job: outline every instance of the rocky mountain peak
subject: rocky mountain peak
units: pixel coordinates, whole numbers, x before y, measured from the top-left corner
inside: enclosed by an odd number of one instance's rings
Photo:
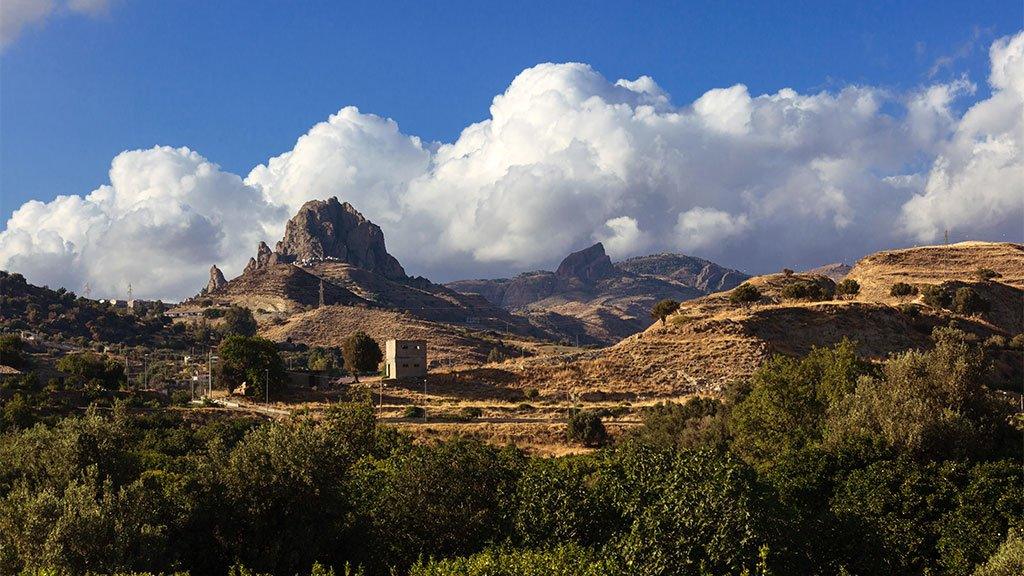
[[[602,243],[599,242],[587,248],[570,254],[562,261],[556,271],[557,276],[568,279],[575,278],[587,283],[593,283],[605,278],[619,274],[606,253]]]
[[[214,264],[210,269],[208,284],[205,289],[205,293],[210,293],[215,291],[227,284],[227,280],[221,270]]]
[[[390,279],[406,279],[406,274],[398,261],[387,252],[383,233],[379,227],[368,220],[349,203],[340,203],[336,196],[326,200],[313,200],[305,203],[294,217],[287,223],[283,239],[277,243],[275,254],[266,256],[267,262],[280,261],[309,261],[336,260],[374,272]],[[264,260],[261,256],[257,261],[260,266]],[[261,244],[260,256],[265,245]]]

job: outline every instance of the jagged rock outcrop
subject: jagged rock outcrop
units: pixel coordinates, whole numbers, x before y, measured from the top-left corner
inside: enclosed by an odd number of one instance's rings
[[[733,288],[748,278],[746,274],[719,266],[713,262],[679,254],[664,254],[639,257],[613,264],[601,242],[566,256],[555,272],[539,271],[524,273],[511,279],[483,280],[465,280],[448,283],[448,287],[467,294],[478,294],[494,304],[529,315],[532,323],[576,341],[608,344],[649,327],[651,306],[660,299],[687,300],[716,291]]]
[[[256,267],[261,268],[267,266],[270,262],[273,254],[270,248],[265,242],[261,241],[258,247],[256,261]]]
[[[287,223],[284,237],[277,245],[273,255],[267,257],[269,264],[276,258],[280,262],[310,262],[333,260],[349,264],[394,280],[405,279],[406,274],[399,262],[387,252],[383,234],[380,228],[368,220],[349,203],[341,203],[335,196],[327,200],[315,200],[305,203],[294,217]]]
[[[570,254],[562,261],[555,273],[558,277],[568,279],[577,279],[588,284],[593,283],[612,276],[620,274],[616,269],[605,251],[602,243],[599,242],[587,248]]]
[[[256,270],[258,266],[255,258],[250,257],[249,261],[243,270],[243,274],[247,274],[252,272]]]
[[[221,288],[227,284],[227,281],[221,270],[214,264],[210,269],[209,275],[210,277],[207,285],[203,293],[211,293]]]
[[[633,257],[614,264],[618,269],[631,273],[670,278],[707,293],[732,289],[750,277],[747,274],[721,266],[713,262],[700,258],[680,254],[663,253],[651,255]]]

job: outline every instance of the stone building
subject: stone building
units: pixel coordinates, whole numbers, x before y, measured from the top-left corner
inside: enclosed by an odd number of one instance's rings
[[[398,379],[425,376],[427,372],[426,353],[426,340],[397,340],[391,339],[386,342],[385,353],[385,379]]]

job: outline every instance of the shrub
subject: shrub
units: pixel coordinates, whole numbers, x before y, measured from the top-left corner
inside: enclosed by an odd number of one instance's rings
[[[468,407],[463,407],[459,412],[460,417],[467,419],[475,419],[480,417],[483,415],[483,411],[480,407],[470,406]]]
[[[190,403],[191,399],[191,395],[189,391],[183,390],[175,390],[170,394],[171,403],[177,405],[186,405]]]
[[[1010,341],[1009,346],[1010,348],[1018,350],[1024,350],[1024,333],[1015,335]]]
[[[897,282],[890,288],[890,295],[894,297],[902,297],[917,294],[917,288],[905,282]]]
[[[486,362],[489,363],[499,363],[505,361],[505,355],[496,347],[492,348],[487,357]]]
[[[566,434],[569,441],[576,442],[589,447],[598,447],[604,445],[608,439],[607,432],[599,415],[591,411],[577,411],[570,416],[567,426],[567,430]]]
[[[950,306],[952,299],[947,289],[944,286],[931,285],[924,287],[921,291],[922,301],[927,305],[937,309],[946,308]]]
[[[665,319],[670,315],[674,313],[679,309],[680,303],[677,301],[669,299],[663,299],[654,305],[650,314],[652,319],[660,320],[663,326],[665,323]]]
[[[23,353],[24,343],[20,337],[15,335],[5,335],[0,338],[0,363],[14,368],[21,369],[27,365],[27,361]]]
[[[731,302],[735,304],[758,302],[763,296],[758,288],[748,283],[744,283],[731,291],[729,297]]]
[[[843,296],[853,296],[859,293],[860,289],[859,283],[853,279],[844,279],[836,285],[835,294]]]
[[[517,411],[524,412],[530,412],[536,409],[534,406],[528,403],[521,403],[517,405]]]
[[[976,278],[981,281],[986,281],[1003,277],[1000,273],[988,268],[979,268],[975,273]]]
[[[787,268],[783,268],[782,272],[784,276],[789,277],[793,275],[794,274],[794,270]]]
[[[538,398],[540,394],[538,388],[526,388],[523,393],[525,398],[529,399],[533,399]]]
[[[828,291],[818,284],[811,282],[802,281],[794,283],[788,284],[781,289],[781,297],[788,299],[804,299],[813,301],[817,301],[825,299],[829,296]]]
[[[424,408],[417,406],[409,406],[404,409],[403,414],[403,418],[412,418],[419,419],[424,418],[426,413]]]
[[[984,345],[987,348],[993,348],[997,349],[1006,348],[1008,344],[1008,340],[1004,336],[1000,335],[994,335],[985,340]]]
[[[952,309],[959,314],[970,315],[980,314],[988,311],[990,306],[987,300],[986,300],[972,288],[968,287],[960,287],[954,294],[952,301]]]

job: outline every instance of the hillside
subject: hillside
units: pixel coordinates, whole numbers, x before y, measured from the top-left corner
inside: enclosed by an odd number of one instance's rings
[[[445,285],[462,293],[479,295],[492,303],[525,316],[534,324],[559,335],[564,339],[585,344],[610,344],[646,328],[650,322],[649,313],[652,306],[661,299],[689,300],[711,292],[734,287],[748,277],[743,273],[721,267],[708,261],[683,255],[663,254],[633,258],[613,264],[600,242],[590,247],[567,256],[555,271],[537,271],[525,273],[510,279],[482,280],[464,280],[452,282]]]
[[[678,313],[609,348],[570,355],[505,362],[500,368],[519,386],[594,394],[671,395],[689,392],[715,392],[730,382],[749,376],[770,354],[802,355],[815,346],[828,346],[848,337],[858,342],[862,354],[878,360],[893,352],[927,346],[932,328],[952,322],[983,339],[993,335],[1010,336],[1024,332],[1022,309],[1024,302],[1024,247],[1014,244],[972,243],[878,253],[862,259],[849,274],[864,286],[855,299],[830,299],[815,302],[782,297],[787,285],[815,283],[827,292],[836,286],[827,276],[803,274],[759,276],[748,281],[759,289],[763,298],[754,303],[738,304],[730,301],[730,293],[714,294],[683,303]],[[888,295],[893,281],[972,288],[991,305],[990,311],[970,316],[922,304],[920,297],[896,298]],[[973,274],[980,267],[992,268],[1004,275],[996,281],[978,281]]]
[[[420,277],[408,277],[399,262],[387,252],[383,232],[349,204],[333,199],[307,202],[287,224],[284,236],[273,251],[262,241],[242,274],[228,281],[214,265],[207,287],[173,311],[178,315],[193,315],[210,306],[240,305],[252,310],[264,334],[275,339],[325,346],[338,346],[343,338],[357,330],[366,330],[380,340],[415,335],[437,342],[438,358],[451,359],[464,355],[463,361],[482,360],[495,344],[492,340],[464,337],[466,333],[491,331],[510,332],[520,337],[548,339],[550,334],[478,295],[460,293]]]
[[[21,274],[0,271],[0,330],[7,331],[29,330],[53,338],[77,341],[81,345],[96,342],[174,346],[180,344],[178,336],[165,328],[166,322],[162,315],[164,305],[158,302],[138,303],[134,310],[127,310],[124,300],[120,302],[120,307],[81,297],[63,289],[54,290],[29,284]]]

